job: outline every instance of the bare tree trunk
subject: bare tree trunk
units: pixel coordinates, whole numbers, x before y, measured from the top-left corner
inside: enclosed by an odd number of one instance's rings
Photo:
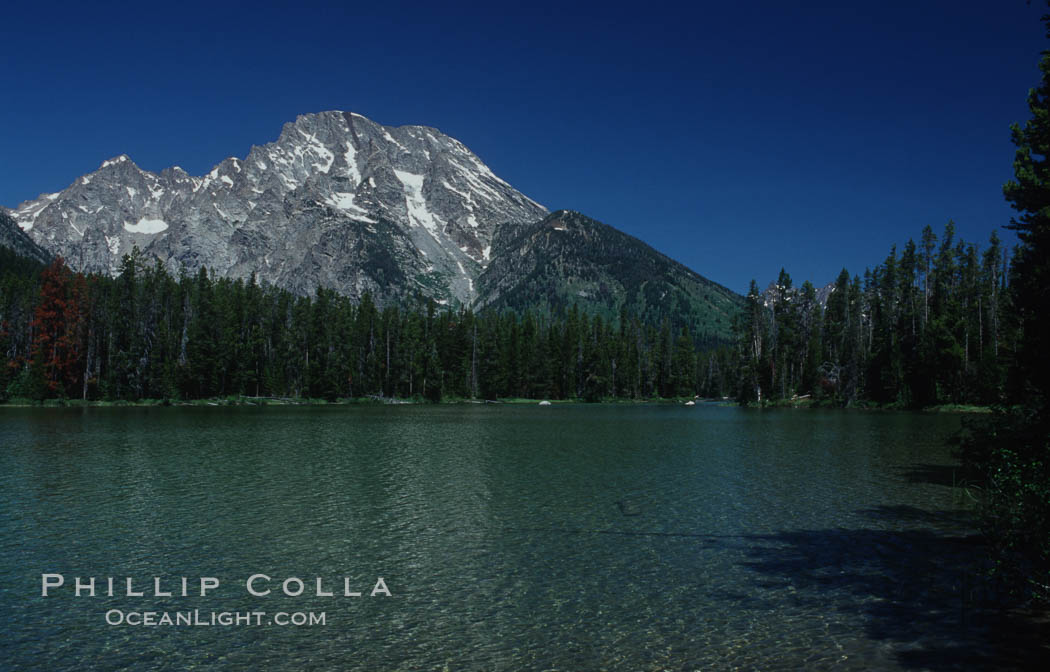
[[[978,306],[979,328],[979,359],[983,358],[983,310],[981,297],[978,295]]]
[[[472,339],[471,381],[471,399],[476,398],[478,393],[477,384],[477,335],[476,322],[473,326]]]
[[[90,327],[88,335],[88,344],[85,362],[85,367],[83,375],[82,390],[82,399],[85,400],[87,399],[91,366],[93,353],[94,335],[94,329]]]

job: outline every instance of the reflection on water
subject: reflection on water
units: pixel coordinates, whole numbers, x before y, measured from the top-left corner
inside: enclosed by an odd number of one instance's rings
[[[959,424],[955,417],[882,413],[759,411],[724,407],[582,406],[533,406],[99,409],[0,409],[0,560],[5,615],[0,655],[16,669],[168,669],[232,667],[250,669],[727,669],[899,669],[1022,665],[993,647],[995,637],[972,598],[980,553],[950,480],[951,461],[943,441]],[[102,618],[108,609],[325,611],[325,627],[111,627]],[[223,588],[205,597],[40,597],[40,574],[105,577],[221,577]],[[394,597],[249,596],[242,584],[253,573],[312,580],[316,576],[366,592],[381,575]]]

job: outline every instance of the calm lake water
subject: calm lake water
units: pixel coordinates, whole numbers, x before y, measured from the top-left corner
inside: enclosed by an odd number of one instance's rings
[[[944,441],[960,424],[959,416],[833,411],[754,410],[714,406],[466,406],[0,409],[0,667],[11,669],[282,669],[429,670],[952,669],[974,659],[994,660],[993,636],[964,606],[976,555]],[[325,612],[325,626],[112,626],[105,622],[111,608],[124,612],[251,611]],[[75,576],[118,578],[115,597],[73,596]],[[189,576],[191,596],[153,597],[151,577],[162,577],[164,591]],[[252,597],[244,581],[258,572],[270,576],[270,596]],[[62,573],[68,585],[41,596],[41,574]],[[307,590],[298,598],[280,595],[281,580],[303,578]],[[143,598],[124,595],[124,576],[149,589]],[[219,577],[220,587],[200,597],[199,577]],[[393,596],[368,596],[380,576]],[[315,576],[338,595],[315,597]],[[362,598],[342,597],[345,576]]]

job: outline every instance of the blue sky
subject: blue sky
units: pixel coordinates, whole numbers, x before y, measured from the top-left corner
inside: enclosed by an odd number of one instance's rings
[[[982,243],[1012,216],[1000,189],[1013,172],[1008,124],[1026,119],[1025,92],[1038,82],[1037,55],[1047,46],[1039,19],[1047,7],[1018,0],[979,2],[825,3],[799,10],[781,2],[661,4],[464,3],[184,3],[18,3],[5,9],[0,35],[6,63],[0,66],[0,204],[11,207],[40,193],[60,190],[110,157],[126,152],[141,168],[157,171],[174,164],[200,175],[227,156],[245,156],[252,144],[269,143],[296,114],[332,109],[353,110],[385,125],[432,125],[466,143],[500,176],[547,207],[575,209],[632,234],[715,281],[743,293],[752,277],[765,286],[784,265],[796,281],[831,282],[843,266],[858,274],[929,223],[939,233],[950,217],[964,238]]]

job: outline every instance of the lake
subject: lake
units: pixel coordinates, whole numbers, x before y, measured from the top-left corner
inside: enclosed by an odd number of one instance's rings
[[[996,657],[991,633],[966,605],[980,548],[974,544],[945,439],[960,426],[959,415],[627,404],[623,405],[219,407],[50,409],[0,408],[0,584],[4,605],[0,657],[10,669],[275,669],[434,670],[941,669]],[[132,625],[145,614],[265,613],[258,625]],[[275,625],[276,613],[324,615],[324,624]],[[41,596],[43,574],[61,575],[64,584]],[[216,578],[221,585],[200,595],[200,577]],[[95,577],[96,597],[87,595],[87,577]],[[108,577],[115,577],[114,596],[104,595]],[[144,596],[126,595],[126,578]],[[80,597],[73,590],[76,576],[85,583]]]

